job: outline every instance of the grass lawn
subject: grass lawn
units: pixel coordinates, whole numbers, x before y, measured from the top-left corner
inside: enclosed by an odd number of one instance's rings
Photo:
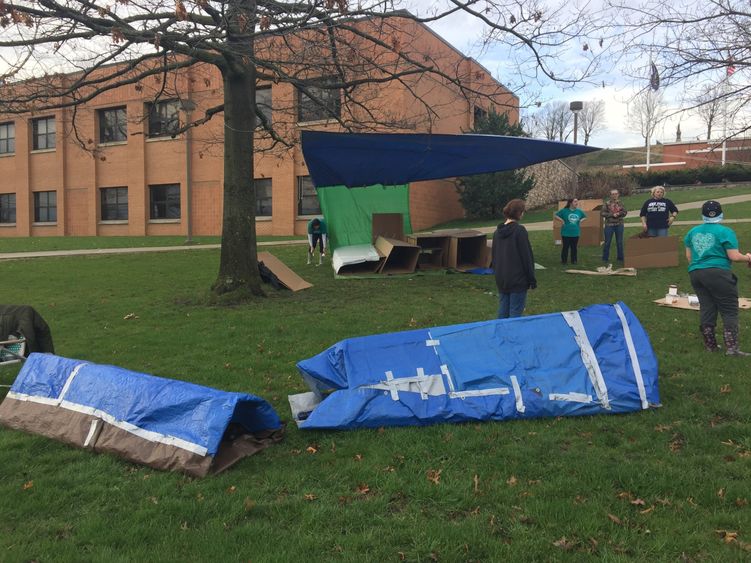
[[[563,273],[548,231],[531,234],[536,260],[549,268],[538,272],[539,288],[529,294],[527,315],[574,309],[595,303],[623,300],[646,327],[659,360],[662,408],[638,414],[338,432],[302,432],[290,424],[285,441],[241,462],[224,474],[200,480],[154,470],[15,431],[0,428],[0,561],[548,561],[552,560],[739,561],[751,559],[751,409],[748,360],[702,352],[696,312],[661,308],[652,303],[674,282],[682,292],[690,289],[683,256],[680,267],[640,271],[636,278],[579,276]],[[288,421],[287,395],[306,390],[294,364],[347,337],[493,318],[498,304],[493,277],[456,274],[335,281],[329,267],[306,266],[304,247],[279,247],[271,250],[315,286],[296,294],[270,291],[269,299],[228,307],[206,306],[206,291],[218,270],[218,250],[2,261],[3,302],[33,304],[50,324],[58,354],[262,396]],[[580,268],[600,266],[599,248],[580,248]],[[740,311],[743,348],[751,349],[751,311]],[[751,270],[736,266],[742,295],[751,297]],[[751,249],[751,224],[736,225],[743,252]],[[0,370],[0,383],[11,383],[15,367]],[[686,227],[671,229],[682,237]]]

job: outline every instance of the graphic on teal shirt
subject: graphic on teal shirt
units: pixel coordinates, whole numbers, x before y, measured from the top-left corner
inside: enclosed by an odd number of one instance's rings
[[[561,229],[561,236],[572,237],[576,237],[580,236],[580,223],[587,215],[580,209],[564,208],[556,212],[556,216],[563,220],[563,225]]]
[[[691,261],[687,271],[709,268],[731,269],[731,264],[727,254],[727,249],[738,249],[738,239],[731,229],[718,224],[704,224],[693,228],[688,232],[684,239],[685,246],[691,249]]]

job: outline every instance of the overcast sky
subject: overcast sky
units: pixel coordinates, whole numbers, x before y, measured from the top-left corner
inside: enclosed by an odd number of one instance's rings
[[[508,54],[505,47],[486,50],[478,48],[478,39],[481,34],[481,23],[475,18],[466,14],[458,14],[431,24],[434,30],[463,53],[473,57],[486,67],[498,81],[510,87],[519,98],[522,108],[538,99],[543,103],[553,101],[563,102],[601,100],[605,102],[606,127],[592,135],[590,145],[606,148],[616,148],[642,146],[644,142],[640,134],[630,129],[627,120],[627,104],[634,95],[648,84],[648,72],[641,81],[621,75],[616,69],[597,76],[598,85],[582,84],[565,89],[549,82],[529,84],[521,88],[513,88],[518,82],[513,74],[520,72],[512,65],[507,64]],[[683,141],[705,137],[705,127],[699,119],[690,112],[680,111],[682,91],[668,89],[662,90],[669,116],[657,129],[652,141],[673,142],[676,138],[676,128],[680,124]],[[576,65],[577,53],[566,54],[560,62],[561,69],[569,63]],[[425,0],[410,0],[414,3],[410,9],[419,13],[419,6]],[[720,131],[716,127],[714,136],[718,136]],[[739,71],[732,79],[738,79]]]

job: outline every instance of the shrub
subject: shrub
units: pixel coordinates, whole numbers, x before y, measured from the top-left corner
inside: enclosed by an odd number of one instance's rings
[[[730,181],[738,182],[743,181],[751,181],[751,166],[739,164],[728,164],[724,166],[714,165],[694,168],[667,170],[663,169],[640,172],[630,172],[629,177],[637,184],[642,187],[650,187],[656,185],[687,185],[709,183],[720,183]]]
[[[600,171],[595,172],[583,172],[579,174],[577,196],[582,199],[602,199],[606,198],[611,190],[616,189],[624,196],[629,195],[638,187],[635,181],[631,177],[621,174],[616,174]]]

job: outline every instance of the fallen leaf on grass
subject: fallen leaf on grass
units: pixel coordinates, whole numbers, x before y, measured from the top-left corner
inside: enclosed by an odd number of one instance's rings
[[[397,469],[393,466],[389,465],[389,466],[384,467],[383,471],[386,472],[395,472],[396,470]]]
[[[645,501],[639,498],[636,499],[631,501],[630,500],[630,504],[637,506],[644,506],[646,505]]]
[[[159,502],[158,498],[154,496],[150,496],[149,498],[148,496],[148,500],[155,505],[157,505]]]
[[[663,432],[667,431],[672,430],[672,425],[658,425],[653,429],[657,432]]]
[[[311,493],[306,493],[303,498],[307,501],[314,501],[318,498],[315,494]]]
[[[715,530],[715,531],[723,541],[725,543],[732,543],[737,541],[738,533],[734,531],[722,530]]]
[[[574,543],[569,541],[566,537],[563,537],[553,542],[554,546],[562,549],[567,551],[572,549],[576,546]]]
[[[587,500],[587,498],[581,495],[576,495],[573,502],[575,503],[573,504],[584,504]]]
[[[622,523],[621,519],[616,516],[612,514],[608,513],[608,519],[612,521],[614,523],[618,525],[622,525]]]
[[[33,488],[34,484],[33,480],[27,482],[22,485],[22,490],[28,490],[32,488]]]
[[[356,492],[360,494],[365,495],[369,494],[371,490],[369,486],[368,485],[363,483],[364,484],[359,484],[357,487]]]
[[[632,493],[628,492],[629,491],[624,491],[617,494],[616,497],[621,500],[631,500],[633,497]]]
[[[255,508],[256,504],[256,503],[253,499],[249,497],[245,497],[243,504],[243,509],[244,507],[245,512],[249,512]]]
[[[180,527],[182,531],[183,530],[188,530],[189,528],[188,522],[187,521],[183,521],[185,522],[182,522]]]
[[[743,498],[736,498],[735,501],[735,505],[740,508],[741,507],[746,506],[750,503],[747,499]]]
[[[474,493],[477,493],[479,490],[479,477],[476,473],[473,477],[473,489]]]
[[[138,317],[135,313],[128,313],[122,318],[125,320],[134,320],[139,319],[139,315]]]
[[[518,481],[516,477],[513,475],[512,475],[507,479],[506,483],[510,486],[512,487],[517,485]]]
[[[726,490],[725,488],[720,488],[717,492],[717,496],[720,498],[725,498]]]
[[[237,491],[236,486],[233,485],[227,488],[227,493],[229,494],[233,494]]]
[[[733,392],[730,384],[725,384],[720,387],[720,393],[724,394]]]
[[[640,515],[641,514],[645,515],[651,513],[654,509],[655,508],[654,505],[653,505],[648,508],[640,511]]]
[[[358,453],[354,455],[353,459],[358,462],[362,461],[363,457],[363,455]]]
[[[441,475],[442,473],[442,469],[435,470],[431,469],[428,470],[426,475],[428,480],[436,485],[440,484]]]
[[[306,448],[306,452],[311,453],[309,454],[314,454],[318,452],[318,445],[316,444],[312,444],[314,445],[311,445]]]

